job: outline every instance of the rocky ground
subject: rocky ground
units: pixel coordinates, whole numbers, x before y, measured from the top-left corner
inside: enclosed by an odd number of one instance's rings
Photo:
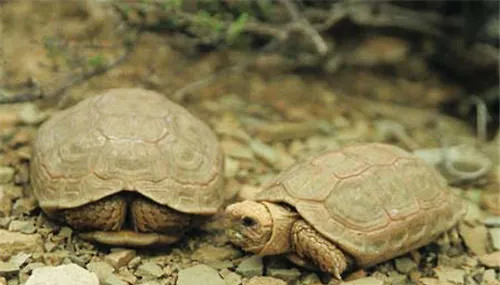
[[[144,32],[140,38],[133,38],[135,48],[123,62],[106,73],[73,83],[68,81],[82,73],[78,60],[90,58],[93,65],[114,62],[124,52],[120,42],[131,34],[112,10],[98,5],[53,5],[21,1],[1,5],[0,16],[4,39],[10,39],[1,49],[0,88],[1,96],[11,96],[15,92],[32,92],[41,86],[49,96],[35,102],[0,104],[0,285],[33,284],[177,284],[181,285],[210,284],[339,284],[326,275],[294,266],[281,257],[263,258],[247,254],[229,244],[219,220],[215,219],[171,247],[152,250],[103,247],[82,241],[71,228],[48,219],[39,209],[30,192],[29,173],[30,145],[39,125],[51,115],[83,98],[112,87],[140,87],[157,90],[183,105],[210,125],[218,136],[226,156],[226,190],[228,202],[252,196],[263,182],[301,158],[355,142],[374,141],[393,143],[426,158],[436,158],[433,151],[445,144],[455,149],[457,164],[463,166],[459,174],[436,165],[469,205],[468,215],[458,228],[462,244],[454,247],[443,238],[415,252],[367,269],[360,269],[345,275],[344,284],[471,284],[500,284],[500,171],[498,167],[499,137],[490,141],[479,140],[468,123],[434,111],[437,105],[463,91],[460,86],[448,82],[410,51],[405,41],[383,36],[374,36],[358,44],[346,57],[356,59],[357,68],[341,70],[333,75],[294,74],[278,68],[273,63],[278,56],[263,56],[252,69],[236,69],[216,79],[212,77],[223,67],[261,56],[233,51],[215,52],[196,57],[185,55],[177,45],[175,36]],[[394,74],[380,74],[368,68],[380,62],[390,65]],[[493,167],[471,179],[464,179],[463,173],[475,171],[491,162]],[[67,84],[63,92],[54,92]],[[99,54],[93,46],[99,44]]]

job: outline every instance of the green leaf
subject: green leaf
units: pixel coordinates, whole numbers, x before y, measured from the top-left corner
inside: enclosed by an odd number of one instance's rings
[[[247,13],[242,13],[235,21],[231,23],[228,29],[226,37],[226,40],[230,43],[234,42],[238,37],[241,33],[243,29],[246,22],[247,22],[249,17]]]
[[[106,60],[104,56],[99,54],[100,55],[95,55],[88,58],[88,63],[91,67],[95,68],[102,67],[106,64]]]

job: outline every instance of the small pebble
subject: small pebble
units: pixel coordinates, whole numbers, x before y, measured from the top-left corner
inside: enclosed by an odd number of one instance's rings
[[[268,272],[267,272],[269,276],[278,278],[286,281],[289,283],[291,283],[299,278],[301,274],[299,270],[296,268],[285,269],[277,268],[268,268]]]
[[[104,257],[104,260],[110,264],[116,269],[117,269],[128,264],[136,255],[136,251],[135,250],[127,249],[119,249],[121,250],[117,250],[113,251],[109,254]]]
[[[25,234],[17,232],[12,232],[5,230],[0,229],[0,259],[6,260],[8,258],[20,252],[25,252],[34,253],[41,252],[43,244],[40,234]]]
[[[17,220],[13,221],[9,224],[9,231],[14,232],[19,232],[27,234],[31,234],[35,232],[36,230],[36,228],[32,221],[15,221]]]
[[[401,258],[397,258],[395,261],[395,266],[396,268],[400,273],[407,274],[413,270],[417,268],[417,265],[412,259],[405,257]]]
[[[41,112],[37,106],[33,103],[25,103],[23,107],[19,113],[19,117],[22,122],[26,124],[35,124],[39,123],[45,119],[46,115]]]
[[[197,260],[203,262],[209,262],[218,261],[229,260],[236,257],[240,255],[240,253],[238,250],[231,246],[218,247],[211,245],[203,245],[196,249],[193,253],[191,257],[193,260]]]
[[[240,169],[240,164],[238,160],[226,156],[224,166],[225,166],[224,171],[224,176],[227,178],[232,178],[236,176]]]
[[[14,177],[14,170],[12,167],[4,166],[0,166],[0,184],[6,184],[12,181]]]
[[[483,224],[490,227],[500,227],[500,216],[488,216],[490,217],[486,217],[483,221]]]
[[[101,280],[101,285],[128,285],[128,283],[122,280],[114,274],[110,274],[112,275],[108,275],[102,282]]]
[[[114,267],[109,264],[106,262],[100,261],[96,261],[98,262],[91,262],[86,265],[86,268],[91,272],[95,273],[97,276],[100,282],[103,282],[108,276],[112,275],[114,271]]]
[[[223,140],[220,144],[224,152],[224,153],[230,157],[238,159],[254,159],[254,155],[250,148],[243,144],[237,141],[233,140]]]
[[[241,285],[242,283],[242,277],[238,274],[235,273],[228,270],[226,271],[228,272],[221,272],[221,274],[223,278],[226,285]]]
[[[4,188],[0,185],[0,217],[5,217],[10,216],[10,215],[12,208],[13,203],[12,202],[12,198],[8,195],[7,194]]]
[[[466,245],[470,250],[473,253],[477,255],[483,255],[487,253],[488,235],[488,230],[484,225],[480,225],[470,226],[465,223],[459,224],[459,229],[460,235],[463,239]]]
[[[489,270],[485,270],[483,274],[482,281],[487,285],[498,285],[500,284],[500,280],[496,277],[496,273],[495,270],[491,269],[487,269]]]
[[[137,257],[132,258],[132,261],[131,259],[127,266],[129,267],[127,268],[136,268],[140,263],[142,258],[139,256],[135,256]]]
[[[283,280],[271,277],[254,277],[245,283],[245,285],[287,285],[287,283]]]
[[[204,264],[200,264],[195,266],[181,270],[178,274],[177,285],[195,285],[204,284],[209,285],[207,284],[214,285],[226,285],[226,284],[217,271],[210,267]]]
[[[365,277],[367,278],[363,278],[347,282],[341,284],[350,285],[384,285],[384,282],[376,278],[372,277]]]
[[[480,263],[490,268],[500,268],[500,251],[495,251],[495,252],[488,254],[480,256],[479,255],[479,259]]]
[[[9,260],[9,262],[14,264],[20,267],[25,264],[28,259],[33,255],[31,254],[26,253],[22,252],[19,252],[11,257]]]
[[[454,284],[464,284],[465,271],[462,270],[449,267],[443,267],[436,267],[434,270],[439,280],[443,282],[450,282]]]
[[[257,157],[261,159],[267,163],[272,166],[276,165],[276,164],[278,160],[278,153],[270,146],[258,140],[252,140],[249,145],[251,149]]]
[[[491,228],[488,230],[490,235],[493,247],[496,251],[500,251],[500,228]]]
[[[11,262],[1,262],[0,260],[0,276],[5,276],[12,273],[19,271],[19,266]]]
[[[163,271],[161,267],[155,263],[151,262],[146,262],[139,266],[136,271],[136,275],[149,279],[158,278],[162,276],[163,275]]]
[[[67,264],[58,266],[54,267],[50,266],[35,269],[32,274],[29,278],[25,285],[65,285],[69,284],[74,285],[99,285],[99,280],[95,273],[90,272],[75,264]]]
[[[263,261],[262,257],[257,255],[253,255],[245,259],[240,263],[236,269],[236,272],[246,277],[251,277],[261,275],[263,274],[264,264],[263,266]]]

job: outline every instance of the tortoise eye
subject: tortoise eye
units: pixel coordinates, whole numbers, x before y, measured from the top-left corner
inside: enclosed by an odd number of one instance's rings
[[[244,218],[243,216],[242,222],[243,226],[248,227],[254,226],[256,223],[256,222],[253,218],[246,216]]]

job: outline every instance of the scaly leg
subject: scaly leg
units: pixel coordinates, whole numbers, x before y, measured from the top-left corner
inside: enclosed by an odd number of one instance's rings
[[[303,220],[299,220],[292,226],[292,245],[298,257],[309,261],[309,260],[323,271],[328,272],[334,275],[334,277],[340,280],[341,278],[340,274],[346,269],[350,261],[349,258],[344,255],[343,252],[332,243],[319,234],[315,229]]]

